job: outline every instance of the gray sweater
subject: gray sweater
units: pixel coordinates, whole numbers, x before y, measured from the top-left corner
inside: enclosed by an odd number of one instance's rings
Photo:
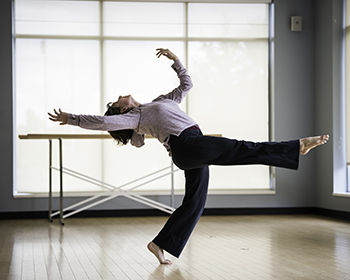
[[[196,124],[196,122],[180,109],[178,105],[186,95],[192,87],[192,81],[185,68],[178,59],[171,67],[175,70],[180,81],[180,85],[168,94],[161,95],[150,103],[143,104],[138,107],[133,109],[127,113],[118,115],[108,116],[84,115],[80,115],[68,114],[68,124],[82,127],[86,129],[95,130],[110,131],[128,129],[134,130],[131,141],[132,146],[140,147],[144,145],[144,135],[148,134],[159,140],[169,151],[168,142],[170,135],[178,136],[186,129]]]

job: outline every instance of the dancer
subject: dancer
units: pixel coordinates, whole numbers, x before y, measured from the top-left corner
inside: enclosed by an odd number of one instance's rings
[[[117,101],[107,104],[107,110],[104,116],[84,115],[77,115],[55,110],[53,114],[49,113],[49,119],[62,125],[68,124],[78,126],[87,129],[108,131],[118,143],[124,145],[129,142],[136,147],[144,146],[144,135],[148,134],[159,140],[167,149],[175,164],[184,171],[186,180],[185,187],[185,195],[181,206],[175,210],[159,233],[147,246],[161,264],[172,264],[164,255],[164,250],[176,257],[179,257],[204,209],[207,196],[209,173],[208,165],[236,165],[259,164],[287,168],[297,170],[299,162],[299,154],[305,155],[312,149],[327,142],[330,136],[326,135],[281,142],[253,142],[241,141],[220,137],[204,136],[196,122],[180,109],[178,105],[192,87],[192,81],[186,70],[176,55],[167,49],[159,48],[156,54],[158,58],[164,56],[173,61],[172,67],[177,74],[181,84],[168,94],[161,95],[149,103],[141,104],[130,95],[120,96]]]

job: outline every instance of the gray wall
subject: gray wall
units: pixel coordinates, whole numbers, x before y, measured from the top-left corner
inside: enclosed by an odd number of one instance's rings
[[[273,61],[275,72],[273,87],[275,92],[273,111],[275,116],[273,127],[275,141],[299,138],[318,133],[331,133],[333,137],[329,144],[312,152],[307,156],[301,157],[299,171],[276,169],[276,183],[277,193],[273,195],[248,195],[226,196],[213,195],[208,198],[207,207],[318,207],[346,211],[350,211],[350,198],[337,198],[332,196],[332,190],[334,181],[333,170],[334,157],[339,161],[340,169],[344,171],[342,159],[343,148],[333,151],[338,147],[335,143],[340,139],[341,127],[337,113],[337,105],[334,100],[339,101],[340,93],[340,77],[339,70],[341,59],[337,52],[341,42],[341,25],[333,25],[333,17],[341,15],[342,9],[342,0],[275,0],[275,36],[274,40],[275,52]],[[0,5],[0,78],[0,123],[2,136],[0,140],[1,157],[0,162],[0,212],[31,211],[41,211],[47,209],[47,199],[41,198],[12,198],[13,174],[13,143],[12,114],[12,55],[11,0],[1,0]],[[100,206],[96,209],[109,209],[138,208],[143,207],[124,198],[118,198]],[[295,15],[303,16],[303,32],[290,32],[290,17]],[[66,198],[65,203],[70,204],[79,198]],[[169,202],[169,197],[158,197],[160,201]],[[176,202],[180,203],[181,197],[177,197]]]

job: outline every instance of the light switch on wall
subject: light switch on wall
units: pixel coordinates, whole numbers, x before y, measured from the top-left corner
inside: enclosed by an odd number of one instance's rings
[[[291,31],[302,31],[302,17],[300,16],[295,16],[291,17]]]

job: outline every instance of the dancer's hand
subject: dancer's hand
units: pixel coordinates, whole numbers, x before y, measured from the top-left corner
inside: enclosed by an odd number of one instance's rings
[[[64,125],[67,124],[67,118],[68,114],[64,112],[60,111],[62,110],[60,108],[58,113],[55,108],[54,111],[55,115],[50,113],[47,114],[51,117],[49,117],[50,120],[56,122],[60,122],[60,125]]]
[[[178,60],[178,57],[168,49],[159,48],[155,50],[158,51],[156,55],[158,58],[162,56],[162,55],[165,56],[170,59],[174,61]]]

